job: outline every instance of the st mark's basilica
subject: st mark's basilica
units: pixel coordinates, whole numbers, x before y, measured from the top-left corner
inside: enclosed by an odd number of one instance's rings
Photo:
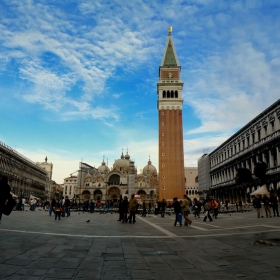
[[[112,168],[110,169],[103,160],[100,166],[96,168],[86,163],[82,162],[80,163],[80,167],[78,171],[78,176],[72,176],[65,178],[63,186],[64,190],[64,195],[68,195],[69,199],[74,199],[78,202],[80,202],[91,199],[95,201],[116,201],[121,197],[134,193],[140,200],[155,201],[157,197],[158,177],[157,170],[152,164],[150,158],[140,174],[137,174],[137,170],[134,163],[130,158],[128,151],[125,155],[122,153],[119,159],[115,160]]]

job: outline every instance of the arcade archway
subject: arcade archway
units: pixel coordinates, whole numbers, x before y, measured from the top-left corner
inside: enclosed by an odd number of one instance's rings
[[[118,198],[119,200],[120,194],[120,189],[116,187],[113,187],[109,189],[108,192],[108,200],[114,200],[112,201],[117,202]]]
[[[94,193],[94,199],[96,202],[100,202],[102,199],[102,192],[99,190],[95,190]]]
[[[90,192],[87,190],[86,190],[82,192],[83,199],[85,200],[89,200],[90,198]]]

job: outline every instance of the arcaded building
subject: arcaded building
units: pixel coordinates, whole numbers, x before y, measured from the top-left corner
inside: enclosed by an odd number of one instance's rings
[[[280,98],[248,123],[212,152],[208,156],[210,167],[210,175],[211,184],[210,189],[213,195],[223,201],[227,199],[231,202],[241,199],[245,202],[251,199],[250,193],[259,188],[262,184],[266,185],[269,192],[274,193],[279,197],[280,195]],[[236,173],[238,168],[248,168],[252,173],[253,180],[250,182],[245,182],[239,185],[236,184],[235,179]],[[255,176],[254,171],[255,162],[264,162],[268,165],[264,182]]]
[[[172,29],[170,27],[163,57],[159,71],[159,80],[157,84],[158,104],[157,103],[159,126],[159,180],[159,200],[171,200],[175,197],[182,198],[185,193],[184,157],[183,142],[183,128],[182,117],[183,101],[182,97],[183,83],[180,78],[181,67],[178,60],[171,34]]]

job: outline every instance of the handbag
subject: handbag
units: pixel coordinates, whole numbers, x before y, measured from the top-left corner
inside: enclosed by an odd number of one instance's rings
[[[5,215],[9,216],[13,209],[16,204],[16,202],[13,198],[11,194],[10,194],[7,199],[2,209],[2,213]]]

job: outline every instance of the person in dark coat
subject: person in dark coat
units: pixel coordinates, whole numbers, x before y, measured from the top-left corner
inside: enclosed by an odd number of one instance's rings
[[[161,210],[160,208],[161,212],[161,217],[164,218],[166,206],[166,202],[164,198],[161,203]]]
[[[122,205],[123,200],[121,195],[118,203],[119,213],[119,219],[116,221],[122,221],[123,218]]]
[[[261,204],[261,200],[259,196],[257,195],[256,195],[253,200],[253,207],[256,209],[258,217],[259,219],[261,216],[261,206],[262,208]],[[263,219],[263,216],[262,217]]]
[[[272,205],[274,216],[275,218],[276,214],[278,218],[279,216],[278,205],[278,201],[277,197],[273,194],[272,193],[270,200]]]
[[[128,212],[129,204],[127,196],[124,196],[124,200],[123,198],[120,208],[121,206],[122,219],[122,223],[127,223],[128,219],[127,216]]]
[[[8,184],[8,177],[4,175],[3,175],[0,180],[0,224],[1,222],[1,221],[3,210],[5,204],[7,199],[8,199],[10,195],[10,191],[11,189],[9,185]]]
[[[179,202],[177,197],[176,196],[173,200],[173,205],[172,205],[174,209],[175,215],[175,220],[174,225],[175,227],[178,221],[181,227],[182,226],[182,222],[179,219],[179,215],[182,211],[181,206]]]

